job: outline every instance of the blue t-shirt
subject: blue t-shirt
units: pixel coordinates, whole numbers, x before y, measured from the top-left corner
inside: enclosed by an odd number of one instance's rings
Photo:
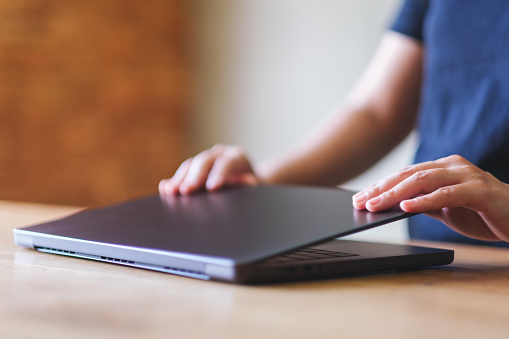
[[[415,162],[429,161],[454,154],[459,154],[486,171],[491,173],[503,182],[509,183],[509,0],[406,0],[391,29],[411,37],[422,43],[425,55],[424,74],[418,122],[420,142],[415,158]],[[427,216],[421,215],[409,219],[409,231],[411,238],[495,245],[508,245],[504,243],[481,242],[459,235],[441,223]]]

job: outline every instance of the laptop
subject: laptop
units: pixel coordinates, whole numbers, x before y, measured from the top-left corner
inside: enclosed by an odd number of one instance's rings
[[[384,244],[335,239],[411,216],[399,209],[375,213],[357,210],[352,205],[353,192],[337,188],[276,185],[260,185],[245,187],[234,187],[215,192],[201,192],[186,196],[148,196],[105,207],[85,210],[58,220],[13,230],[17,245],[43,252],[88,259],[164,272],[195,278],[245,284],[278,282],[325,278],[389,270],[405,270],[447,264],[453,262],[454,252],[450,250],[404,245]]]

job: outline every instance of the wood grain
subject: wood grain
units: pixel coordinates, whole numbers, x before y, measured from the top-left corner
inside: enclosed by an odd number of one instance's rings
[[[299,283],[259,286],[240,286],[196,280],[167,274],[91,261],[41,253],[17,247],[13,244],[12,228],[71,213],[78,208],[0,202],[0,338],[51,338],[62,337],[85,338],[341,338],[507,338],[509,327],[509,250],[461,245],[428,243],[421,244],[456,249],[456,260],[452,265],[407,272],[382,274]]]

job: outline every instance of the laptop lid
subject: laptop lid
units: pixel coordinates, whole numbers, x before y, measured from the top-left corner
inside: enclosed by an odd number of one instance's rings
[[[215,192],[202,192],[188,196],[177,196],[163,197],[155,195],[101,208],[86,210],[59,220],[15,230],[16,242],[21,246],[37,247],[37,238],[69,239],[82,244],[107,244],[118,248],[142,251],[163,252],[168,256],[231,266],[245,265],[285,252],[344,236],[407,217],[411,215],[398,209],[375,213],[353,209],[351,200],[354,193],[343,189],[293,186],[262,186],[237,187]]]

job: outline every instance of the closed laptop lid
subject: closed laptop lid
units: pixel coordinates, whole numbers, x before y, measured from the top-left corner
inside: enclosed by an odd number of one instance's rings
[[[352,205],[352,192],[343,189],[296,186],[261,186],[236,187],[214,192],[200,192],[192,195],[163,197],[155,195],[97,209],[89,209],[59,220],[23,228],[27,231],[88,241],[192,255],[206,262],[212,259],[226,259],[233,265],[249,263],[292,250],[351,234],[412,215],[397,209],[374,213],[356,210]]]

